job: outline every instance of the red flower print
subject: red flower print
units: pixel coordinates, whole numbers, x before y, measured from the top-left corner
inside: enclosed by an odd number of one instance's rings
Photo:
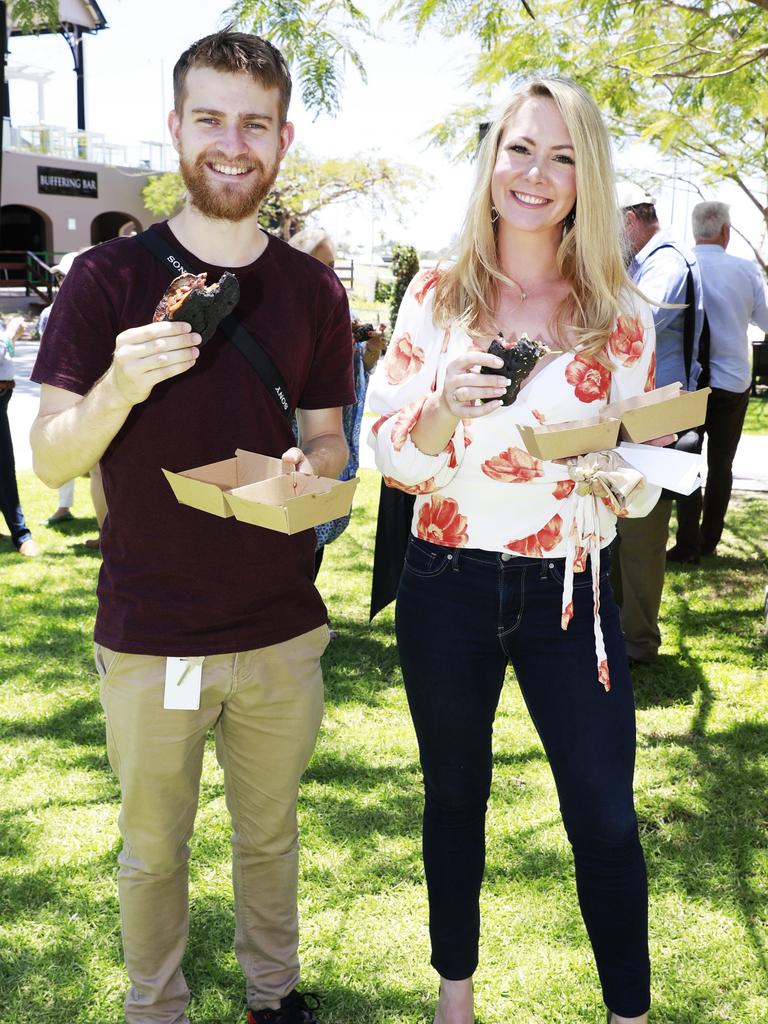
[[[536,409],[532,409],[531,412],[534,417],[540,424],[544,424],[546,422],[546,418],[544,414],[540,410]]]
[[[451,335],[451,331],[449,327],[444,330],[441,349],[441,354],[447,353],[450,341]]]
[[[371,432],[374,437],[377,437],[380,430],[383,425],[389,417],[385,416],[381,416],[376,421],[371,428]]]
[[[417,525],[417,535],[420,539],[451,547],[459,547],[466,546],[468,539],[466,517],[460,514],[457,502],[453,499],[436,494],[420,508]]]
[[[448,443],[445,450],[449,453],[448,468],[458,468],[458,462],[454,440],[451,438]],[[467,424],[468,421],[461,421],[465,424],[464,431],[464,448],[466,449],[472,442],[472,436],[468,429]]]
[[[563,521],[560,515],[556,514],[536,533],[520,539],[508,542],[505,546],[508,550],[529,557],[542,557],[545,553],[554,549],[561,540],[561,532]]]
[[[396,414],[390,436],[392,445],[395,451],[401,451],[409,435],[420,418],[423,407],[427,399],[426,396],[407,405]]]
[[[494,480],[509,483],[521,483],[528,482],[543,475],[543,463],[522,449],[512,447],[484,462],[481,467],[484,474]]]
[[[573,562],[573,567],[574,573],[580,573],[585,571],[588,554],[587,548],[577,546]]]
[[[566,630],[574,614],[573,603],[571,600],[561,614],[561,629]]]
[[[554,498],[560,500],[567,498],[572,492],[576,485],[575,481],[569,479],[563,480],[557,482],[552,493]]]
[[[423,304],[424,299],[431,288],[433,288],[441,276],[441,271],[436,269],[426,270],[422,274],[418,275],[414,283],[417,286],[413,292],[413,296],[419,304]]]
[[[611,688],[610,675],[607,660],[604,659],[599,665],[598,670],[598,679],[608,693]]]
[[[622,507],[612,495],[603,495],[600,499],[611,512],[619,518],[627,518],[629,514],[628,509]],[[600,537],[601,542],[604,538]]]
[[[434,477],[430,478],[422,483],[413,485],[405,485],[390,477],[383,476],[384,482],[388,487],[398,489],[409,494],[419,494],[432,492],[436,489]]]
[[[656,387],[656,352],[654,351],[651,356],[648,372],[644,388],[644,392],[648,392],[654,390]]]
[[[568,365],[565,372],[566,379],[574,388],[576,396],[582,403],[590,403],[607,397],[610,388],[611,376],[610,370],[595,360],[578,354]]]
[[[617,321],[616,328],[609,338],[608,347],[611,352],[626,368],[635,364],[642,354],[644,346],[644,333],[641,321],[637,318],[620,316]]]
[[[385,376],[391,385],[399,385],[417,373],[424,364],[424,351],[419,347],[414,345],[409,334],[405,333],[390,343],[384,361]]]

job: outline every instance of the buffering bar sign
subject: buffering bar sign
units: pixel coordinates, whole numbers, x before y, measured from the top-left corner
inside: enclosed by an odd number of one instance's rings
[[[75,196],[97,198],[98,194],[97,174],[94,172],[56,168],[38,166],[38,192],[44,194]]]

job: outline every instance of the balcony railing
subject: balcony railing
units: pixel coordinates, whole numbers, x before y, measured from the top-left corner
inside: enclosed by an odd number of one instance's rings
[[[144,141],[134,144],[121,144],[108,141],[103,134],[86,131],[75,131],[56,126],[36,125],[13,127],[6,120],[3,133],[3,148],[10,151],[84,161],[110,166],[128,167],[136,170],[161,172],[175,170],[178,165],[177,156],[172,146],[160,142]]]

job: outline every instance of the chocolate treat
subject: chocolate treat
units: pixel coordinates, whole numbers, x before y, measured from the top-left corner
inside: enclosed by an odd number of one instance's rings
[[[481,367],[481,373],[507,376],[511,382],[501,400],[503,406],[509,406],[514,402],[524,381],[534,368],[540,359],[553,352],[548,347],[537,341],[533,341],[524,333],[515,345],[508,346],[495,339],[490,344],[488,352],[504,360],[504,368],[496,369],[485,366]],[[498,336],[503,339],[503,334]]]
[[[172,281],[157,307],[152,322],[166,320],[187,322],[201,337],[201,345],[210,340],[220,323],[236,307],[240,294],[239,283],[233,274],[225,272],[217,283],[206,287],[206,274],[183,274]]]

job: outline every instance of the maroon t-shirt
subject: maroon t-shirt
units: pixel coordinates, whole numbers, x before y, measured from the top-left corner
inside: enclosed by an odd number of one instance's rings
[[[103,562],[99,579],[95,641],[120,652],[174,656],[232,653],[282,642],[325,623],[326,609],[313,584],[314,529],[291,536],[215,516],[178,503],[161,470],[181,471],[232,457],[238,447],[277,458],[295,443],[289,422],[253,368],[220,330],[203,348],[195,365],[188,371],[156,386],[146,401],[135,406],[100,460],[109,515],[102,531]],[[229,268],[240,280],[241,298],[234,314],[261,344],[281,371],[293,406],[305,409],[340,407],[354,402],[350,318],[345,290],[331,270],[272,236],[264,253],[248,267],[226,268],[203,264],[178,243],[166,223],[154,226],[188,263],[207,271],[211,283]],[[31,379],[84,396],[110,367],[118,333],[148,323],[173,275],[135,237],[111,240],[80,255],[63,283],[49,319]]]

